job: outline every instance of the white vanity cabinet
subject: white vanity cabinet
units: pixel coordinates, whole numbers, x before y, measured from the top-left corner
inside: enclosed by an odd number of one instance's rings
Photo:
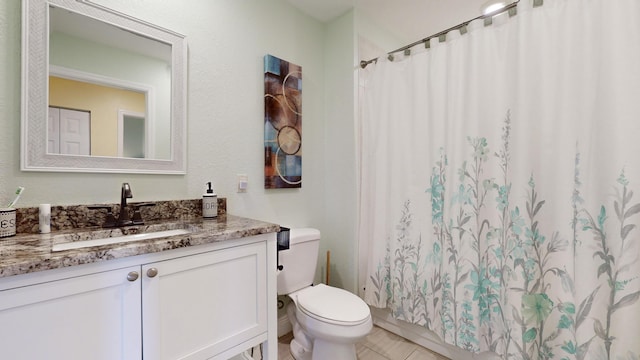
[[[142,266],[142,296],[143,348],[144,358],[161,360],[178,359],[210,359],[217,355],[220,359],[226,359],[244,350],[267,340],[267,285],[266,248],[263,243],[258,243],[153,263]],[[220,355],[226,351],[228,357]]]
[[[104,360],[141,358],[140,297],[141,293],[140,280],[132,281],[126,280],[130,273],[138,273],[140,266],[126,268],[84,275],[79,274],[63,279],[0,291],[0,358],[16,360],[49,359],[87,359]]]
[[[205,245],[69,268],[28,274],[21,280],[0,279],[0,359],[46,359],[163,360],[228,359],[254,346],[264,344],[264,359],[276,360],[277,354],[275,233],[228,241],[223,245]]]

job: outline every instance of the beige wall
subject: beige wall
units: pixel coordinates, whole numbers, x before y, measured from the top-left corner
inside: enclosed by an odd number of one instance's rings
[[[126,110],[131,112],[146,113],[145,93],[137,92],[67,79],[49,76],[49,105],[52,106],[91,112],[91,156],[117,156],[118,146],[118,110]]]

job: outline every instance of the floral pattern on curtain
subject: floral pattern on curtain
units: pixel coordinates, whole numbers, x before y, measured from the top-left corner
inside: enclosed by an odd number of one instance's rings
[[[637,302],[640,296],[637,266],[639,247],[637,233],[640,220],[640,201],[636,199],[623,170],[612,181],[613,194],[608,202],[591,211],[583,207],[584,200],[581,192],[580,154],[576,152],[573,196],[569,200],[574,214],[567,226],[572,236],[566,239],[559,231],[541,226],[539,219],[547,203],[536,188],[534,173],[522,188],[521,200],[516,202],[508,176],[510,163],[509,144],[510,121],[507,117],[499,150],[491,155],[486,138],[467,138],[470,156],[457,171],[458,179],[449,182],[445,175],[449,165],[444,151],[432,170],[430,187],[426,190],[431,201],[433,234],[417,234],[418,242],[414,241],[413,226],[414,216],[410,199],[404,202],[393,234],[386,255],[370,278],[369,286],[376,303],[388,301],[393,314],[396,318],[434,328],[432,321],[438,321],[441,338],[474,353],[482,348],[502,353],[505,358],[542,359],[585,358],[592,342],[600,342],[605,346],[601,358],[611,358],[611,348],[617,338],[612,334],[613,320],[623,323],[629,319],[613,315],[627,307],[636,306],[633,315],[637,320]],[[573,260],[583,245],[587,250],[584,255],[593,259],[591,272],[597,280],[596,287],[582,298],[576,298],[573,264],[553,264],[553,258],[562,255]],[[498,179],[482,176],[487,163],[492,160],[499,163],[502,177]],[[576,333],[592,326],[590,337],[579,339]],[[599,298],[604,308],[599,315],[594,310],[594,301]],[[448,203],[452,208],[453,217],[445,217],[444,210]],[[625,359],[638,359],[638,354],[630,351]],[[433,241],[423,241],[422,236],[432,236]],[[509,301],[514,296],[521,301]],[[486,330],[479,335],[478,328]]]
[[[455,37],[426,51],[395,62],[383,60],[367,71],[362,130],[359,240],[368,244],[370,258],[364,296],[369,305],[389,309],[395,318],[432,329],[447,343],[475,352],[491,351],[507,359],[640,359],[640,195],[640,104],[640,36],[638,30],[640,4],[624,0],[609,9],[605,0],[567,1],[547,1],[540,9],[521,4],[516,17],[486,28],[478,26],[467,35]],[[606,51],[584,44],[591,34]],[[588,29],[585,25],[606,24]]]

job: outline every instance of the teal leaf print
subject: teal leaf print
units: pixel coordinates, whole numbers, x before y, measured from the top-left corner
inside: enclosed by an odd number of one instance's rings
[[[618,183],[624,186],[626,186],[630,183],[629,182],[626,178],[625,174],[624,173],[624,168],[621,172],[621,173],[617,180]]]
[[[624,174],[624,169],[617,181],[623,188],[615,188],[616,194],[613,206],[619,222],[620,239],[608,235],[605,230],[605,224],[607,220],[607,212],[605,206],[601,204],[599,214],[595,220],[586,209],[580,210],[586,217],[579,220],[585,231],[590,231],[597,246],[592,258],[603,260],[597,269],[597,278],[606,275],[606,282],[609,286],[609,291],[607,295],[606,312],[604,319],[594,319],[593,330],[597,338],[601,339],[604,345],[604,358],[611,360],[612,351],[616,337],[611,335],[613,323],[615,322],[614,313],[620,309],[636,303],[640,295],[639,291],[633,292],[620,297],[633,279],[624,279],[621,274],[629,270],[631,265],[637,262],[637,257],[630,262],[622,260],[636,251],[630,251],[630,242],[625,242],[628,236],[635,228],[634,224],[625,223],[629,218],[640,211],[640,204],[630,205],[634,192],[626,187],[629,183]]]
[[[509,203],[508,202],[508,197],[510,190],[510,185],[508,186],[503,185],[498,187],[498,197],[496,197],[496,201],[498,210],[501,211],[508,207]]]
[[[425,167],[432,172],[424,178],[422,198],[403,199],[406,203],[394,234],[389,236],[387,255],[371,276],[368,289],[373,299],[390,308],[394,317],[421,325],[437,332],[445,342],[473,352],[492,351],[502,359],[517,360],[639,360],[638,355],[624,348],[630,343],[619,340],[624,335],[621,325],[640,310],[640,288],[638,284],[638,253],[640,206],[632,201],[633,195],[624,171],[620,173],[612,192],[602,188],[591,194],[581,193],[580,152],[575,153],[575,168],[568,179],[557,179],[557,184],[574,184],[562,198],[554,189],[536,188],[536,181],[548,187],[558,174],[530,169],[525,173],[515,173],[528,165],[521,163],[512,168],[509,144],[510,122],[506,121],[501,145],[494,154],[488,150],[496,146],[478,133],[466,138],[472,150],[453,149],[455,163],[448,169],[445,149],[441,148],[440,157]],[[589,177],[589,189],[603,185]],[[409,212],[409,201],[417,205]],[[519,151],[513,158],[521,159]],[[558,213],[569,208],[572,212]]]
[[[575,355],[577,351],[577,348],[574,342],[572,341],[568,341],[570,342],[565,342],[560,348],[569,354]]]
[[[575,306],[574,304],[569,302],[565,302],[558,305],[559,310],[564,313],[567,314],[571,315],[575,314]]]
[[[525,223],[524,218],[520,215],[520,211],[517,205],[513,211],[511,211],[511,228],[514,234],[517,235],[521,235],[524,227],[525,227]]]
[[[524,334],[523,337],[523,341],[526,343],[528,343],[534,340],[536,340],[535,339],[537,335],[537,329],[533,327],[533,328],[528,329]]]
[[[488,144],[486,138],[475,138],[467,137],[467,139],[474,149],[473,157],[477,160],[486,161],[488,156],[489,152]]]
[[[561,329],[570,329],[573,324],[573,321],[566,315],[562,315],[559,321],[558,328]]]
[[[599,213],[598,220],[598,226],[601,228],[603,228],[607,217],[606,214],[606,210],[604,206],[601,206],[600,215]]]
[[[462,304],[462,310],[460,321],[460,326],[458,335],[459,339],[459,345],[465,350],[474,352],[478,350],[478,346],[479,342],[475,335],[477,330],[472,312],[472,304],[466,297]]]

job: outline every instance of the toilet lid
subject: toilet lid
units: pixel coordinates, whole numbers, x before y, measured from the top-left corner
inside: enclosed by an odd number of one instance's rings
[[[348,325],[354,325],[359,324],[367,320],[370,315],[370,309],[364,301],[355,295],[345,290],[324,285],[325,284],[319,284],[315,286],[307,288],[299,292],[297,299],[298,308],[308,315],[318,319],[333,323],[342,323]]]

